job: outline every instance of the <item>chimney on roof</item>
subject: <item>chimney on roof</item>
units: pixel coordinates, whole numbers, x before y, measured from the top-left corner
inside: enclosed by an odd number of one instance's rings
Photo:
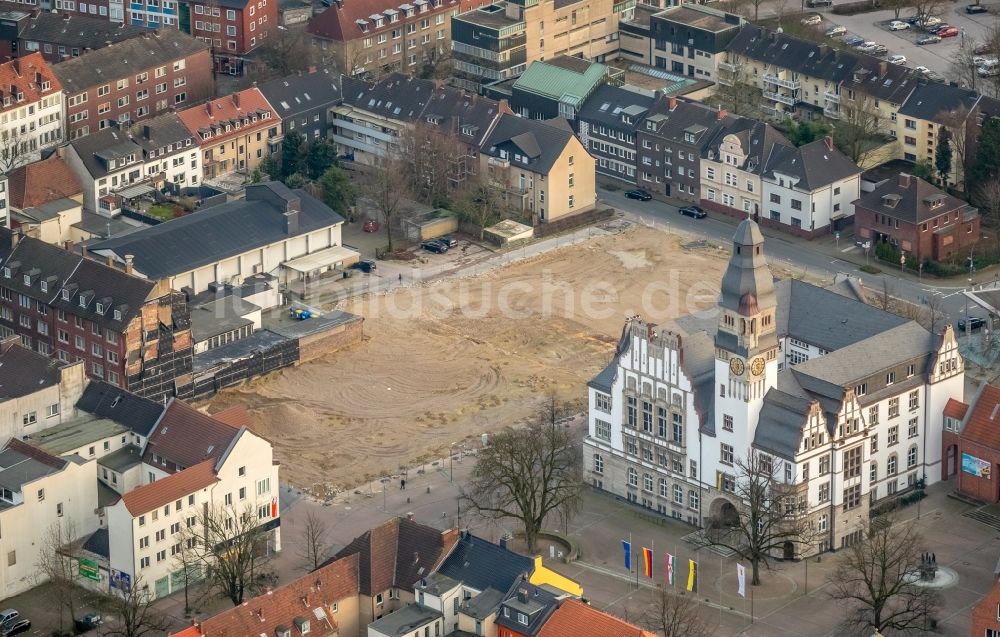
[[[517,600],[522,603],[527,603],[528,599],[528,593],[527,589],[523,588],[519,588],[517,592]]]
[[[719,108],[718,112],[717,113],[717,120],[720,121],[724,120],[728,114],[726,109]]]
[[[69,13],[63,13],[62,18],[65,21],[69,21],[71,17]]]
[[[832,136],[828,136],[830,135],[824,137],[824,142],[826,146],[828,151],[831,152],[834,150],[834,146]]]
[[[407,512],[406,515],[406,519],[410,521],[413,521],[414,519],[414,513],[412,512]]]
[[[35,8],[31,10],[30,15],[31,13],[31,18],[37,18],[40,13],[40,9]]]
[[[900,173],[898,179],[898,185],[903,188],[909,188],[911,181],[911,175],[904,173]]]
[[[418,551],[414,551],[413,562],[414,565],[418,564],[420,559],[419,553]]]
[[[677,105],[677,100],[674,96],[669,99],[669,111],[674,111]]]
[[[143,128],[143,137],[148,140],[151,139],[151,129],[150,125],[144,123]]]
[[[210,118],[214,119],[214,117],[212,111],[212,104],[210,99],[205,105],[207,114]]]
[[[88,249],[86,245],[82,244],[81,244],[80,248],[80,252],[82,257],[87,258],[88,256]]]
[[[236,92],[232,94],[232,99],[233,103],[236,108],[236,109],[240,109],[240,101],[239,92]]]
[[[502,535],[499,540],[499,545],[501,548],[506,550],[508,547],[508,539],[506,534]]]
[[[70,240],[66,240],[64,243],[64,247],[66,251],[71,252],[75,251],[74,250],[74,246],[75,246],[74,242],[71,238]]]
[[[879,75],[880,77],[885,75],[887,71],[888,65],[887,67],[888,62],[883,60],[879,62]]]
[[[106,256],[105,263],[108,267],[114,267],[114,261],[113,256],[110,254]]]
[[[291,236],[298,234],[299,228],[299,209],[288,209],[283,213],[286,235]]]
[[[21,229],[17,229],[11,233],[10,245],[11,249],[16,248],[21,238]]]
[[[133,267],[134,255],[126,254],[124,258],[125,258],[125,272],[128,274],[133,274]]]
[[[308,72],[309,74],[313,74],[317,72],[317,67],[314,65],[310,65],[308,68]]]

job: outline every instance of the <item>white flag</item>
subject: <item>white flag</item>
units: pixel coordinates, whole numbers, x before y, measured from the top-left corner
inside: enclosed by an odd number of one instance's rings
[[[736,565],[737,570],[738,586],[738,594],[742,597],[746,598],[745,589],[745,580],[746,576],[745,572],[745,568],[742,564],[738,563]]]

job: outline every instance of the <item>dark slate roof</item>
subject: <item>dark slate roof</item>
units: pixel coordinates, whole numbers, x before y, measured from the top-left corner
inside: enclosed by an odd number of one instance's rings
[[[742,148],[746,155],[746,159],[740,169],[756,174],[763,174],[776,147],[793,145],[778,130],[769,124],[760,121],[741,118],[724,122],[724,125],[716,128],[711,139],[704,147],[702,151],[702,157],[707,159],[710,152],[713,159],[719,157],[719,149],[725,137],[729,135],[735,135],[740,140]]]
[[[53,70],[68,95],[73,95],[89,88],[111,82],[190,55],[208,49],[209,45],[175,29],[159,29],[151,32],[148,36],[129,39],[94,51],[84,56],[69,59],[53,66]]]
[[[283,119],[296,116],[313,109],[333,105],[342,98],[337,78],[325,68],[318,71],[293,75],[268,81],[258,85],[258,88],[278,115]]]
[[[110,127],[70,141],[70,145],[78,156],[89,174],[95,179],[108,175],[107,162],[100,159],[123,158],[133,154],[138,162],[142,160],[143,150],[131,137],[127,132],[117,128]]]
[[[968,203],[941,190],[919,177],[901,174],[895,179],[890,179],[870,192],[862,193],[861,197],[853,202],[855,207],[859,206],[877,213],[912,223],[919,223],[953,211],[974,212]],[[932,208],[929,203],[933,201],[943,202]],[[894,206],[888,204],[895,200]]]
[[[104,382],[91,380],[76,404],[77,409],[117,422],[139,435],[148,438],[154,426],[158,421],[164,410],[164,406],[151,400],[146,399]]]
[[[563,118],[560,123],[559,119],[545,121],[528,119],[509,114],[503,114],[492,132],[484,142],[482,152],[490,156],[498,157],[501,149],[507,150],[511,153],[508,157],[512,166],[521,166],[537,173],[546,174],[550,169],[573,137],[573,133]],[[512,154],[516,152],[528,156],[528,163],[514,161]]]
[[[42,11],[37,14],[20,22],[18,38],[43,43],[53,43],[85,49],[97,49],[107,46],[108,42],[114,43],[141,36],[149,31],[144,28],[109,22],[106,18],[90,17],[66,13],[51,13],[47,11]]]
[[[0,402],[28,395],[45,388],[57,385],[60,379],[59,369],[65,365],[59,361],[16,344],[8,344],[4,343],[0,352]]]
[[[653,106],[655,98],[643,95],[615,86],[607,84],[601,84],[587,99],[577,115],[577,120],[604,125],[615,130],[634,131],[638,125],[642,117]],[[629,116],[631,123],[627,123],[624,118]]]
[[[288,236],[285,227],[284,209],[253,193],[249,188],[245,199],[227,202],[183,217],[120,237],[98,242],[91,246],[92,252],[113,253],[120,261],[128,254],[134,255],[134,266],[136,271],[151,279],[169,277],[282,240]],[[302,189],[292,191],[278,182],[267,182],[263,187],[301,198],[301,209],[298,216],[298,230],[293,237],[344,222],[343,217]]]
[[[686,132],[694,135],[694,145],[701,146],[710,141],[718,128],[736,121],[737,117],[729,116],[699,102],[692,102],[682,99],[665,97],[657,101],[652,107],[639,128],[640,131],[655,135],[669,141],[684,142]]]
[[[87,551],[109,559],[109,532],[107,528],[98,528],[84,543],[82,548]]]
[[[128,274],[105,264],[30,237],[23,237],[2,266],[11,269],[12,278],[4,280],[6,287],[47,304],[54,309],[61,310],[119,331],[123,329],[155,291],[157,282]],[[31,275],[31,285],[25,285],[24,275]],[[41,282],[46,282],[46,292],[41,289]],[[97,304],[102,305],[102,312],[97,311]]]
[[[765,396],[754,437],[753,446],[772,453],[787,460],[793,460],[800,445],[802,428],[806,421],[812,401],[807,398],[786,393],[776,388],[771,388]]]
[[[424,123],[435,127],[439,132],[449,135],[454,134],[463,142],[479,147],[498,119],[501,112],[512,113],[506,103],[502,104],[494,100],[447,86],[442,86],[435,89],[433,94],[426,104],[423,114]]]
[[[144,150],[147,157],[150,151],[162,149],[167,153],[180,151],[181,148],[194,148],[196,141],[194,137],[177,114],[173,113],[167,113],[133,125],[128,133],[132,140]],[[166,151],[170,145],[174,145],[174,151]],[[186,140],[191,140],[189,145]]]
[[[980,99],[980,95],[972,90],[934,82],[936,83],[923,83],[917,87],[899,109],[899,114],[940,124],[950,124],[953,120],[964,121],[976,106]]]
[[[341,76],[344,103],[359,109],[391,119],[411,122],[420,118],[435,88],[435,83],[430,80],[416,79],[400,73],[394,73],[381,82],[372,83],[352,77]]]
[[[515,583],[513,588],[502,603],[501,608],[511,608],[510,612],[508,617],[503,610],[497,614],[495,622],[498,626],[502,626],[514,630],[516,634],[531,637],[538,634],[549,617],[558,606],[558,600],[554,594],[544,588],[525,581],[520,581]],[[523,613],[529,617],[527,625],[522,624],[517,620],[518,613]]]
[[[862,171],[856,164],[824,138],[799,147],[776,146],[765,171],[765,176],[773,177],[775,172],[798,179],[795,186],[801,190],[812,191],[855,175],[859,175]]]
[[[491,588],[507,592],[522,575],[531,573],[533,569],[533,559],[513,552],[496,544],[470,534],[460,538],[454,549],[441,565],[438,572],[463,583],[466,587],[481,591]]]
[[[611,393],[614,380],[617,374],[618,361],[617,356],[593,378],[587,385],[590,387],[606,393]]]
[[[468,615],[475,619],[485,619],[493,614],[497,609],[505,597],[505,593],[489,588],[481,592],[463,603],[462,608],[463,614]]]

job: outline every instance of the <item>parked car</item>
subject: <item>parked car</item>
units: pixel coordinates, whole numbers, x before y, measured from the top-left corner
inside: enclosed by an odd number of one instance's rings
[[[878,57],[884,56],[888,53],[888,49],[883,45],[877,45],[865,51],[870,55]]]
[[[920,21],[920,26],[924,28],[938,25],[942,23],[941,19],[935,16],[928,16]]]
[[[693,205],[691,206],[687,206],[679,209],[680,214],[694,218],[699,219],[707,217],[707,212],[699,206]]]
[[[438,254],[442,254],[448,251],[448,246],[436,240],[432,240],[428,241],[421,242],[421,248],[426,251]]]
[[[0,611],[0,626],[7,624],[12,622],[19,617],[19,611],[11,608]]]
[[[458,240],[453,237],[454,236],[448,235],[443,235],[445,236],[438,237],[437,240],[438,241],[445,244],[450,248],[458,245]]]
[[[927,35],[919,38],[916,42],[919,45],[928,45],[940,42],[942,38],[936,35]]]
[[[810,8],[814,8],[829,7],[833,5],[833,0],[807,0],[806,6]]]
[[[887,60],[888,62],[899,65],[905,65],[908,59],[903,55],[899,54],[895,54],[888,57]]]
[[[865,42],[864,38],[855,35],[844,38],[844,44],[848,46],[855,47]]]
[[[894,20],[890,23],[888,28],[892,31],[896,31],[909,29],[910,25],[908,23]]]
[[[822,16],[816,14],[807,16],[800,20],[801,24],[806,25],[817,25],[822,23]]]
[[[965,6],[965,10],[967,14],[977,14],[988,13],[988,9],[980,4],[973,4]]]
[[[367,233],[371,233],[378,232],[380,228],[380,223],[372,219],[369,219],[363,222],[363,231]]]
[[[639,188],[634,190],[629,190],[624,193],[625,197],[629,199],[633,199],[643,201],[648,201],[652,199],[652,195],[648,192]]]
[[[997,62],[998,58],[996,57],[990,56],[974,55],[972,59],[973,65],[978,66],[983,66],[989,64],[994,66]]]
[[[377,264],[374,260],[366,259],[365,260],[361,260],[355,263],[352,267],[366,273],[374,272],[377,268]]]
[[[957,323],[958,331],[966,331],[967,325],[970,331],[976,331],[985,326],[986,323],[984,318],[973,316],[969,317],[961,316]]]
[[[29,619],[17,619],[11,622],[2,624],[0,627],[0,634],[4,637],[11,637],[29,631],[32,625]]]
[[[103,621],[101,615],[92,612],[86,614],[82,617],[75,620],[75,626],[79,634],[96,628],[103,624]]]
[[[973,51],[974,54],[979,55],[986,55],[993,54],[997,53],[990,44],[984,44],[976,47]]]
[[[827,30],[824,34],[828,37],[834,37],[846,34],[846,27],[838,25]]]
[[[959,29],[953,26],[948,27],[940,30],[935,33],[938,37],[943,38],[957,37],[960,34]]]
[[[855,46],[858,50],[863,51],[867,51],[876,46],[878,46],[878,43],[873,41],[865,41]]]
[[[976,72],[978,76],[983,77],[995,77],[1000,75],[1000,66],[994,65],[985,65],[977,68]]]
[[[928,70],[924,75],[925,78],[931,81],[940,83],[944,83],[947,79],[942,75],[932,70]]]
[[[931,70],[924,66],[920,65],[913,68],[914,71],[919,73],[924,74],[928,73]]]

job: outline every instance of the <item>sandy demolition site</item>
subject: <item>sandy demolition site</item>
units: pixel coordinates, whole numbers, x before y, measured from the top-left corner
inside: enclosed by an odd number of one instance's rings
[[[586,382],[609,361],[626,317],[635,313],[660,324],[671,317],[714,306],[727,254],[714,246],[688,243],[654,229],[632,227],[619,234],[603,236],[476,277],[450,280],[351,299],[341,308],[366,317],[364,343],[326,358],[287,369],[218,395],[209,406],[211,412],[239,402],[248,405],[258,432],[273,441],[284,480],[320,494],[327,488],[353,486],[445,454],[449,445],[530,418],[550,393],[582,409],[586,399]]]

